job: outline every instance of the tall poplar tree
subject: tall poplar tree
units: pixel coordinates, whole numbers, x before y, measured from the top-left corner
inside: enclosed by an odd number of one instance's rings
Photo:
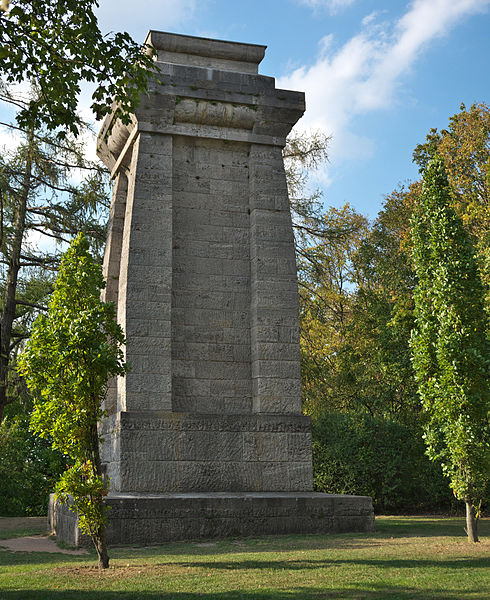
[[[478,542],[477,524],[480,504],[490,473],[490,388],[488,378],[490,362],[490,347],[486,336],[487,316],[484,307],[484,292],[475,257],[475,250],[461,221],[451,206],[450,189],[443,162],[438,156],[429,162],[424,175],[423,190],[412,220],[413,259],[418,282],[414,297],[416,322],[411,341],[415,374],[421,400],[428,417],[425,438],[429,458],[440,462],[456,497],[465,502],[468,541]]]

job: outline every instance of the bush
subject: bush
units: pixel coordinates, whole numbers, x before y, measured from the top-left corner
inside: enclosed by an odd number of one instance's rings
[[[376,513],[385,512],[451,510],[458,506],[449,487],[449,481],[443,476],[439,465],[430,462],[426,455],[422,432],[418,425],[409,426],[364,414],[327,413],[313,421],[313,448],[314,482],[316,491],[344,494],[367,495],[372,496]]]
[[[29,432],[27,419],[20,416],[10,418],[6,417],[0,425],[0,516],[46,516],[49,494],[54,490],[54,486],[65,466],[64,461],[61,454],[51,449],[50,444],[45,440],[39,439]]]

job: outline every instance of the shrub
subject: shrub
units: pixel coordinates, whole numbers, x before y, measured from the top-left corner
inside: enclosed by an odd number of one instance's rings
[[[422,437],[422,430],[418,424],[410,426],[395,422],[372,417],[367,414],[356,414],[326,413],[313,421],[313,440],[314,483],[316,491],[344,494],[367,495],[372,496],[376,512],[426,511],[454,509],[457,505],[439,466],[431,462],[425,454],[425,447]]]
[[[55,484],[65,467],[61,454],[51,449],[49,442],[36,437],[29,431],[27,419],[17,416],[12,418],[6,417],[0,425],[0,516],[39,516],[46,515],[49,495],[54,489]]]

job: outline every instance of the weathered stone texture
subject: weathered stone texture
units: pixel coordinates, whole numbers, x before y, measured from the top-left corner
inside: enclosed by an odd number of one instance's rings
[[[278,415],[288,429],[292,417],[301,415],[297,284],[293,238],[282,152],[286,136],[304,110],[304,94],[275,89],[274,79],[258,75],[257,68],[265,47],[220,42],[151,32],[149,40],[156,44],[163,83],[155,83],[150,97],[143,100],[129,127],[107,120],[99,138],[99,151],[116,180],[104,269],[110,282],[105,297],[118,302],[118,319],[127,336],[126,359],[131,365],[130,374],[111,385],[107,405],[109,414],[119,417],[106,423],[104,457],[113,490],[150,492],[312,490],[310,430],[290,446],[287,432],[257,433],[248,416]],[[139,416],[151,414],[149,420],[170,421],[187,413],[205,426],[202,430],[175,435],[138,430]],[[222,416],[234,414],[233,421],[244,426],[232,437]],[[152,447],[156,439],[163,452]],[[219,427],[206,429],[213,420]]]
[[[281,493],[255,493],[161,494],[110,494],[106,501],[111,507],[111,519],[107,535],[109,544],[156,544],[170,541],[203,538],[295,533],[340,533],[353,531],[368,532],[375,530],[371,498],[363,496],[329,495],[309,492],[293,494]],[[86,536],[82,536],[76,529],[71,529],[65,542],[75,545],[86,545],[90,543]],[[58,507],[58,521],[66,520],[71,523],[76,519],[63,507]],[[53,498],[50,505],[54,507]]]
[[[154,415],[150,414],[120,413],[105,423],[103,455],[114,491],[168,492],[237,491],[310,491],[312,478],[311,453],[311,437],[309,419],[301,415],[266,415],[200,414],[178,413]]]
[[[175,412],[208,413],[251,413],[250,314],[250,276],[248,196],[248,148],[244,143],[176,136],[174,143],[173,170],[174,199],[173,222],[172,361],[172,405]],[[200,198],[196,207],[196,194]],[[234,190],[230,194],[230,183]]]
[[[126,377],[111,381],[106,406],[108,415],[103,425],[102,458],[110,480],[111,532],[108,538],[114,542],[150,542],[219,535],[368,529],[373,526],[370,501],[313,494],[310,421],[301,412],[298,300],[293,234],[282,154],[288,132],[304,112],[304,94],[276,89],[274,79],[257,74],[266,47],[154,32],[146,40],[157,48],[161,82],[155,82],[127,126],[107,118],[99,137],[98,151],[115,180],[104,269],[107,280],[106,299],[116,301],[118,320],[126,334],[125,356],[132,368]]]

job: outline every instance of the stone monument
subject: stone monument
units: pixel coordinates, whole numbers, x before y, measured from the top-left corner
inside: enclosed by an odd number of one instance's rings
[[[310,421],[301,411],[298,299],[294,245],[282,151],[288,133],[304,112],[304,93],[276,89],[274,79],[257,73],[266,47],[151,31],[145,42],[156,49],[161,82],[153,84],[128,127],[107,117],[99,136],[98,153],[115,179],[104,268],[107,284],[105,299],[116,303],[118,320],[127,335],[125,354],[132,371],[111,383],[106,403],[108,415],[103,425],[103,459],[110,482],[110,543],[148,543],[189,538],[270,533],[352,531],[372,530],[374,521],[371,498],[313,493]],[[77,544],[76,517],[63,509],[56,516],[58,537]]]

